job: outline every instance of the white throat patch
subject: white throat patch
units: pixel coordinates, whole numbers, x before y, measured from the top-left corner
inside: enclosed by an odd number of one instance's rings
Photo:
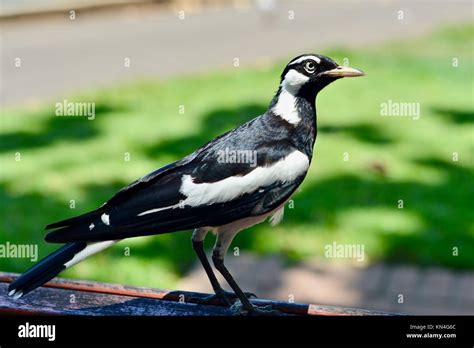
[[[296,105],[296,98],[293,94],[289,92],[284,88],[282,88],[277,100],[276,104],[272,108],[273,113],[278,116],[290,123],[295,125],[299,123],[301,119],[298,112]]]
[[[284,119],[288,122],[292,124],[297,124],[301,119],[298,112],[296,105],[296,99],[295,95],[299,90],[310,78],[294,69],[292,69],[287,72],[281,84],[281,91],[278,97],[277,102],[272,109],[274,113]]]

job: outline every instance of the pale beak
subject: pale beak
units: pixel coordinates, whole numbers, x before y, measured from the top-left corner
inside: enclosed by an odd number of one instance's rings
[[[363,71],[356,69],[348,67],[342,66],[338,66],[337,68],[321,73],[321,75],[324,75],[334,77],[353,77],[364,76],[365,74]]]

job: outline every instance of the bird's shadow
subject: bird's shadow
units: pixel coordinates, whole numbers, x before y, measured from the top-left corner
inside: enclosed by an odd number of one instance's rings
[[[166,300],[166,296],[163,300],[159,300],[146,298],[134,298],[123,302],[111,304],[86,307],[79,309],[69,310],[73,314],[85,315],[118,316],[229,316],[233,314],[228,308],[221,306],[205,306],[192,303]]]

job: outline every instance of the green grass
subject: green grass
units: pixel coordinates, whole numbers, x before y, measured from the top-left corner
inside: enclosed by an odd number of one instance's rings
[[[243,251],[284,254],[289,262],[324,255],[324,246],[329,243],[363,243],[368,260],[444,266],[461,269],[474,268],[473,183],[473,48],[474,26],[448,27],[429,36],[409,41],[395,42],[372,48],[330,50],[322,52],[341,62],[348,56],[350,65],[365,70],[367,77],[338,81],[324,90],[318,98],[318,120],[320,128],[313,163],[306,180],[294,198],[294,209],[286,208],[285,221],[276,227],[261,224],[239,234],[232,245]],[[263,112],[277,86],[279,74],[286,60],[264,67],[246,67],[165,81],[141,81],[66,98],[72,100],[96,102],[96,119],[56,117],[54,102],[6,110],[2,116],[0,139],[1,183],[0,189],[1,243],[38,243],[41,258],[57,247],[43,242],[43,228],[46,224],[96,208],[113,195],[116,190],[143,174],[189,153],[215,136]],[[172,287],[196,259],[191,247],[189,232],[127,240],[66,272],[65,276],[149,286]],[[416,121],[406,117],[381,117],[380,104],[389,100],[421,103],[421,118]],[[27,260],[2,258],[0,262],[0,270],[21,272],[32,264]],[[453,56],[459,58],[459,67],[452,67]],[[397,209],[398,199],[404,199],[404,209]],[[459,256],[453,256],[452,247],[459,247]],[[452,161],[453,152],[459,153],[459,161]],[[179,105],[185,105],[185,114],[179,114]],[[343,161],[343,152],[349,152],[349,161]],[[130,162],[124,161],[124,153],[130,153]],[[126,247],[130,247],[130,256],[123,255]],[[15,161],[16,152],[21,153],[21,161]],[[70,200],[75,200],[75,209],[70,209]]]

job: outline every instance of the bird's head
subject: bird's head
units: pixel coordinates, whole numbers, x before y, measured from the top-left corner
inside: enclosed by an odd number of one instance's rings
[[[285,68],[281,76],[281,80],[280,87],[293,95],[303,97],[314,98],[320,90],[335,80],[345,77],[355,77],[365,75],[362,71],[352,68],[338,65],[335,61],[326,56],[314,54],[305,54],[297,57],[290,61]]]

